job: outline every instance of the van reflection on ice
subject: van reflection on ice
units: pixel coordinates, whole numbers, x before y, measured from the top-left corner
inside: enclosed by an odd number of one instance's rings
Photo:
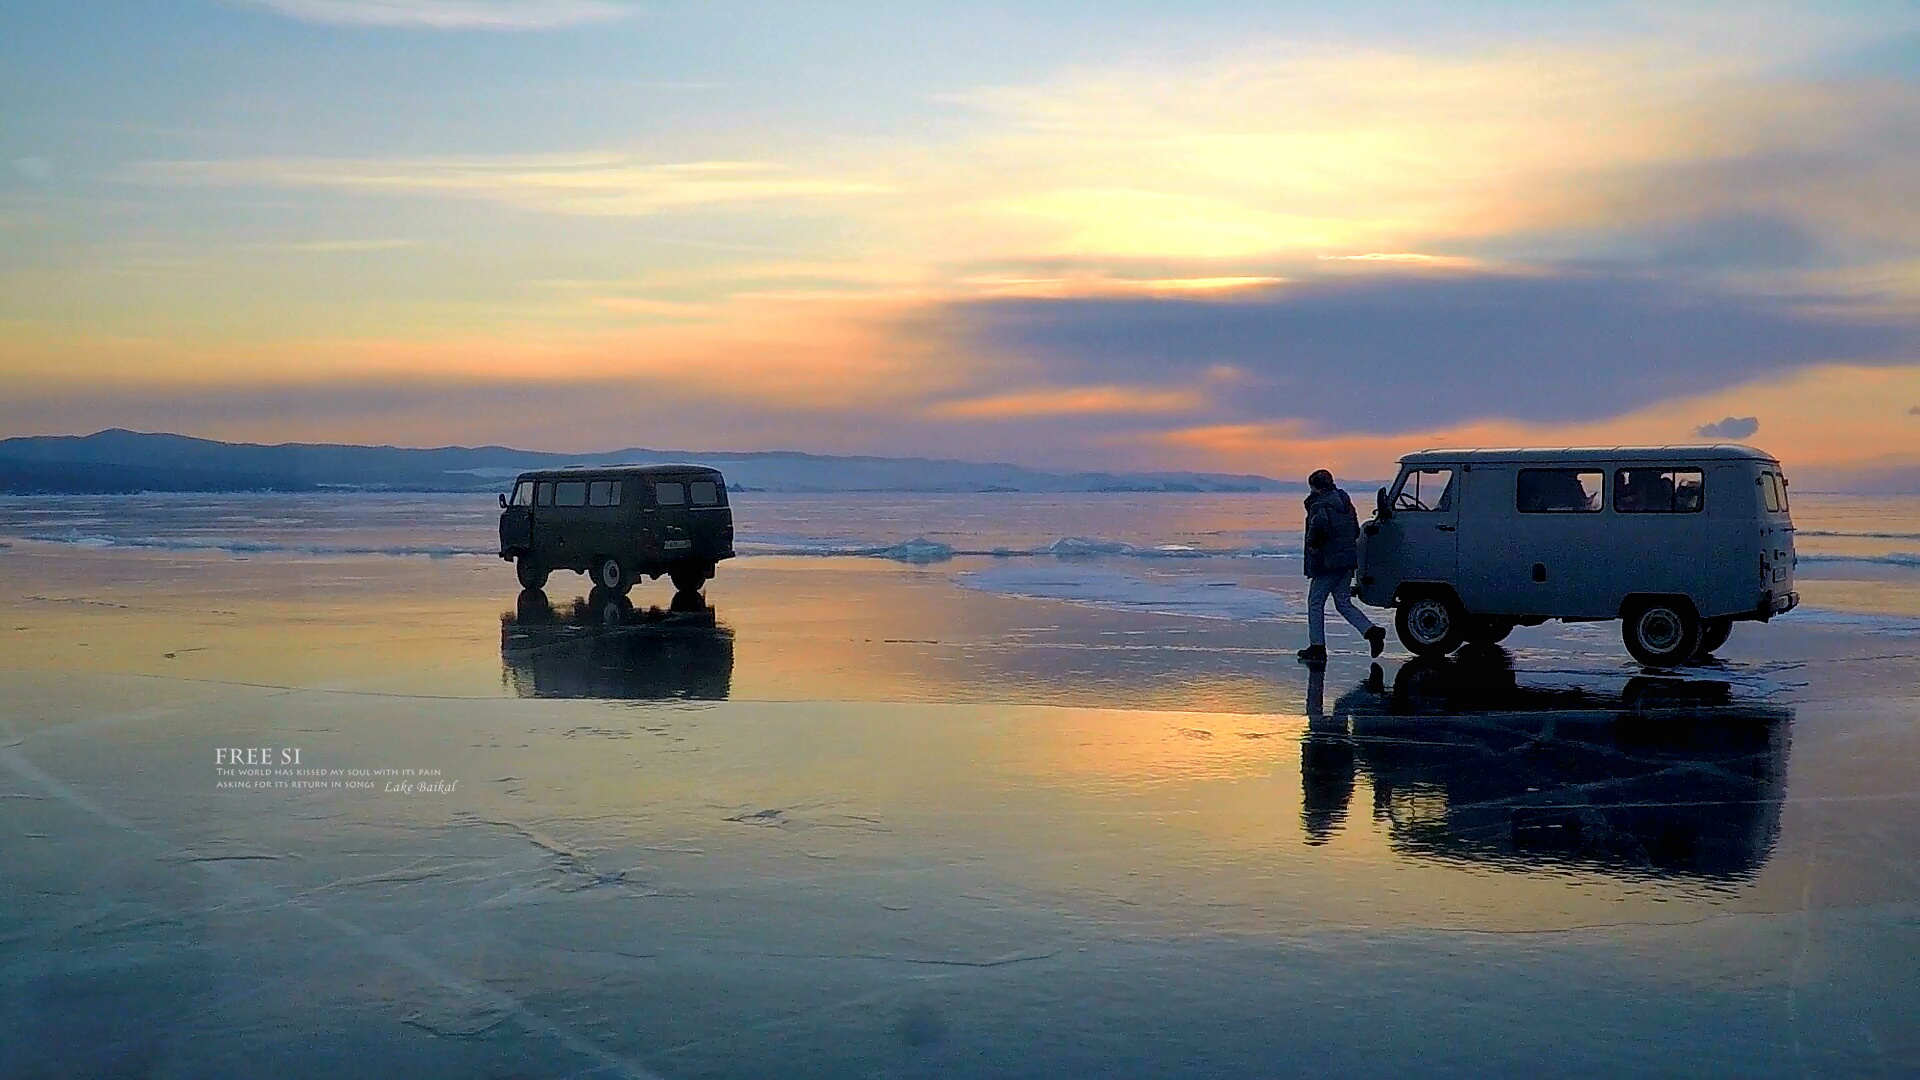
[[[729,697],[734,659],[734,636],[699,593],[677,592],[669,608],[637,608],[627,596],[596,587],[586,598],[556,607],[541,590],[522,590],[514,610],[501,615],[502,680],[517,696],[646,700],[722,700]]]
[[[1401,667],[1389,687],[1380,667],[1324,710],[1323,670],[1311,671],[1302,752],[1303,824],[1308,844],[1326,843],[1344,825],[1359,777],[1368,780],[1374,817],[1385,822],[1394,849],[1404,854],[1491,863],[1520,871],[1541,866],[1608,871],[1619,875],[1730,882],[1753,877],[1773,852],[1785,793],[1791,709],[1736,701],[1725,682],[1638,677],[1615,692],[1519,684],[1503,649],[1481,648],[1451,659],[1417,659]]]

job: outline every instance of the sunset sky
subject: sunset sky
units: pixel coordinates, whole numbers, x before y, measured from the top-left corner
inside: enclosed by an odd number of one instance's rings
[[[918,454],[1052,466],[1234,470],[1292,477],[1318,465],[1369,476],[1423,444],[1739,440],[1827,476],[1920,469],[1920,4],[1668,5],[1265,3],[629,3],[618,0],[12,0],[0,21],[0,435],[83,432],[114,426],[250,440]]]

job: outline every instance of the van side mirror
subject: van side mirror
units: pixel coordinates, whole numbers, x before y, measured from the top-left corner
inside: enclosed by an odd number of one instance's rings
[[[1376,520],[1383,521],[1389,520],[1393,517],[1389,499],[1388,490],[1385,486],[1378,488],[1376,498]]]
[[[499,506],[503,509],[507,507],[507,496],[503,493],[498,495]]]

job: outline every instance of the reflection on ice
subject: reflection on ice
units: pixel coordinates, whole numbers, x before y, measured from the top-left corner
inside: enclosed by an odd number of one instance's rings
[[[587,597],[556,608],[540,590],[523,590],[514,611],[501,614],[501,651],[504,681],[521,697],[722,700],[729,698],[734,660],[734,635],[699,594],[676,593],[669,608],[636,608],[628,597],[597,588]]]
[[[1323,672],[1311,673],[1302,753],[1303,823],[1310,844],[1325,843],[1343,826],[1360,777],[1372,788],[1372,813],[1385,824],[1395,849],[1405,854],[1478,861],[1520,869],[1555,867],[1601,869],[1625,875],[1735,881],[1753,876],[1773,853],[1785,792],[1791,709],[1735,700],[1726,682],[1654,678],[1632,678],[1616,692],[1521,684],[1501,649],[1451,659],[1408,662],[1388,685],[1379,666],[1325,710]]]

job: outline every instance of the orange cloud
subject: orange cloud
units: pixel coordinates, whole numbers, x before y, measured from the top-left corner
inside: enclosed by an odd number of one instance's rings
[[[1207,397],[1197,390],[1170,390],[1101,386],[1037,389],[1011,394],[944,402],[929,406],[923,411],[929,416],[950,419],[998,420],[1053,415],[1120,413],[1169,413],[1193,411],[1206,405]]]

